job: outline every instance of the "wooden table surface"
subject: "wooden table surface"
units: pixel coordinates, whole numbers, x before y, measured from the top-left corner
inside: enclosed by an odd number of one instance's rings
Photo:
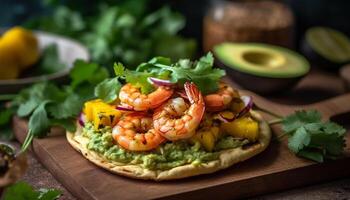
[[[277,193],[269,194],[261,196],[250,198],[253,200],[275,200],[279,199],[294,200],[312,199],[319,200],[326,200],[330,199],[339,200],[343,200],[350,199],[350,177],[326,183],[322,183],[310,186],[298,188]],[[28,170],[22,180],[28,182],[36,188],[55,188],[59,189],[63,192],[63,196],[61,196],[60,200],[76,200],[76,198],[71,195],[31,154],[29,154],[28,157],[29,162],[29,166]],[[18,146],[17,142],[11,143]]]
[[[307,78],[301,81],[295,89],[288,93],[271,96],[268,98],[280,103],[291,104],[308,104],[339,95],[345,92],[341,81],[338,77],[337,74],[319,71],[313,71],[311,78]],[[251,199],[350,199],[350,177],[344,177],[344,179],[339,180],[327,183],[323,183],[307,187],[304,187],[279,193],[271,194],[253,198]],[[29,155],[30,166],[26,174],[23,178],[37,188],[46,187],[58,188],[64,191],[64,195],[60,199],[76,199],[68,192],[63,188],[61,184],[57,182],[53,176],[31,155]],[[322,79],[323,83],[318,81]],[[325,77],[326,79],[326,85],[325,82]]]

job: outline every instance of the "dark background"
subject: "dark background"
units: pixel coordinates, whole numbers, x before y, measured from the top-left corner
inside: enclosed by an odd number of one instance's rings
[[[297,46],[305,30],[311,26],[326,26],[331,27],[350,35],[350,0],[285,0],[284,2],[290,6],[296,18],[296,38],[297,38],[295,46]],[[75,1],[63,0],[0,0],[0,26],[5,26],[5,27],[22,24],[25,21],[34,16],[45,14],[50,14],[51,10],[44,5],[48,2],[53,2],[57,4],[63,3],[82,10],[88,14],[94,6],[94,3],[99,1],[74,0]],[[169,4],[173,9],[178,11],[185,15],[187,22],[186,26],[181,33],[185,36],[197,38],[199,44],[201,44],[202,22],[203,17],[209,8],[220,0],[166,0],[154,0],[149,5],[149,9],[154,9],[162,5]],[[122,2],[117,0],[106,0],[106,2],[117,3]]]

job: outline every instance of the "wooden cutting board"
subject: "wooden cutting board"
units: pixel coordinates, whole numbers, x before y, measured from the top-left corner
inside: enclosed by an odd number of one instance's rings
[[[248,160],[221,171],[211,174],[173,181],[158,182],[135,180],[119,176],[99,168],[88,161],[71,147],[66,140],[64,134],[54,129],[52,136],[42,139],[35,139],[32,146],[32,150],[42,164],[70,191],[78,198],[86,200],[135,199],[212,199],[228,199],[241,198],[271,192],[318,182],[333,179],[350,175],[350,135],[348,131],[346,138],[347,145],[344,159],[318,164],[295,156],[288,150],[285,137],[282,141],[273,140],[265,152]],[[283,105],[274,102],[281,100],[278,96],[270,97],[275,101],[271,101],[249,92],[243,90],[243,94],[252,95],[256,104],[282,115],[286,115],[301,109],[316,109],[323,113],[325,119],[350,111],[350,94],[346,94],[317,103],[301,106]],[[14,117],[14,131],[19,141],[23,141],[27,130],[27,121]],[[332,88],[332,84],[327,84],[329,80],[337,80],[333,77],[316,74],[313,81],[301,81],[303,85],[323,83],[324,87]],[[271,128],[276,136],[281,134],[280,126],[276,125]],[[301,104],[305,95],[299,97]],[[336,85],[334,91],[340,88]],[[266,119],[272,119],[265,115]]]

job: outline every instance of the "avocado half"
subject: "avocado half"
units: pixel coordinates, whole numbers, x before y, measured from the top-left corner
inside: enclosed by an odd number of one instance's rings
[[[312,64],[323,67],[327,69],[337,69],[341,66],[345,64],[350,62],[350,39],[344,34],[340,32],[330,28],[324,27],[313,27],[307,30],[301,45],[301,49],[304,55],[309,59]]]
[[[293,51],[280,47],[271,45],[256,43],[222,43],[222,44],[215,46],[213,51],[218,65],[226,69],[229,76],[233,78],[233,80],[245,88],[261,94],[267,94],[285,91],[293,86],[304,76],[308,73],[310,66],[307,60],[302,56]]]

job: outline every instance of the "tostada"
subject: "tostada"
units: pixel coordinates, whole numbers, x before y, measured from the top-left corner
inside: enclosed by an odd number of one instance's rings
[[[212,173],[253,157],[263,151],[269,144],[271,136],[270,128],[259,113],[252,110],[253,103],[251,97],[241,95],[222,79],[225,74],[224,70],[213,67],[213,56],[209,53],[195,62],[183,59],[173,63],[168,59],[163,57],[157,57],[145,63],[140,64],[135,70],[126,69],[120,62],[114,65],[116,77],[104,81],[96,87],[95,92],[99,98],[86,102],[80,116],[77,131],[73,133],[67,132],[67,138],[70,144],[91,162],[114,173],[138,179],[166,180],[183,178],[203,174]]]

